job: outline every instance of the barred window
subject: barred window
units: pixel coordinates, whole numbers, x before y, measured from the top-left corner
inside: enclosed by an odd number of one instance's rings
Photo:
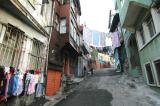
[[[45,45],[39,41],[35,39],[32,39],[32,43],[31,48],[32,48],[29,54],[29,69],[43,69],[44,68],[45,60],[46,56],[44,55],[46,54],[45,51]]]
[[[0,43],[0,64],[6,66],[20,67],[19,66],[20,59],[21,57],[23,52],[22,50],[25,38],[27,37],[25,35],[24,37],[24,32],[17,28],[9,24],[8,26],[7,24],[6,31],[2,40],[2,43]]]

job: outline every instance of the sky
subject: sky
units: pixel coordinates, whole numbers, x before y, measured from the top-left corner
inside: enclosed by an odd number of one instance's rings
[[[96,30],[102,32],[108,32],[108,25],[109,15],[109,11],[114,9],[114,5],[113,0],[80,0],[81,6],[82,15],[81,16],[81,24],[85,24],[84,23],[86,24],[88,28]]]

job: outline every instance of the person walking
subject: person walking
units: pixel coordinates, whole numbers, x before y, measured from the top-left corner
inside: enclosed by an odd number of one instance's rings
[[[88,63],[89,68],[89,72],[90,70],[92,77],[94,73],[93,74],[94,65],[93,60],[89,60],[89,65]]]

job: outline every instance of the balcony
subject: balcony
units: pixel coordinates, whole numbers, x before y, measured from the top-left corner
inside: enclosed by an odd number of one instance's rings
[[[120,7],[119,11],[120,9],[120,17],[122,26],[127,29],[131,31],[133,31],[135,26],[136,25],[139,20],[140,22],[140,20],[143,16],[148,10],[152,3],[152,0],[124,0],[124,4],[122,6],[118,6]],[[117,4],[121,4],[120,2]],[[142,17],[140,17],[141,15]],[[118,3],[118,0],[117,1]]]

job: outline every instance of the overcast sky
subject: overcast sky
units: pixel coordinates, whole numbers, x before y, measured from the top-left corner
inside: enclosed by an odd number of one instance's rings
[[[87,27],[88,27],[95,30],[103,32],[108,32],[108,24],[109,14],[109,10],[114,9],[114,5],[113,0],[80,0],[81,6],[82,15],[81,18],[81,24],[82,24],[86,23]]]

